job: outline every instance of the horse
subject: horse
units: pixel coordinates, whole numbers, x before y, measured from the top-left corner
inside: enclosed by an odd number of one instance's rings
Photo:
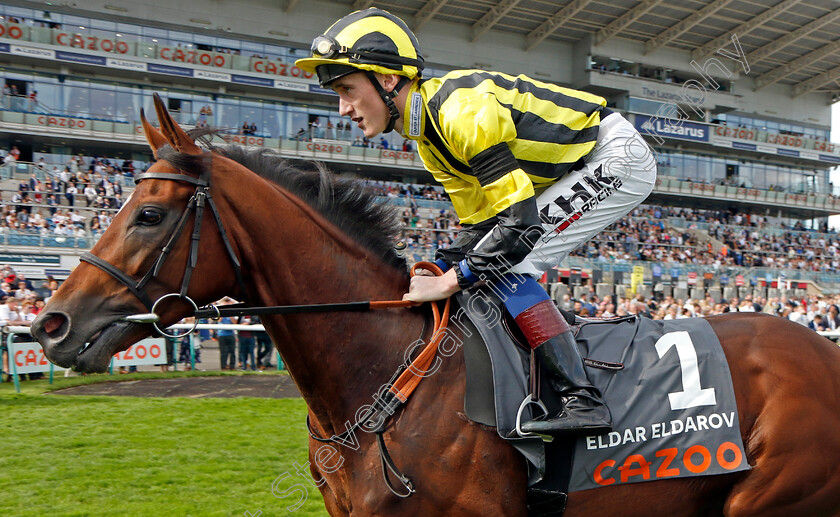
[[[157,159],[89,255],[66,280],[32,324],[32,333],[53,363],[83,371],[104,371],[111,356],[152,333],[151,325],[125,317],[148,309],[152,298],[164,326],[193,313],[194,303],[207,304],[226,295],[261,306],[400,299],[410,285],[405,260],[394,253],[393,238],[398,230],[392,212],[356,184],[319,171],[296,170],[271,153],[228,146],[207,150],[172,120],[158,96],[154,99],[160,130],[141,117],[146,137]],[[526,516],[526,462],[493,428],[470,421],[464,414],[465,364],[462,349],[440,358],[437,371],[423,379],[408,402],[389,419],[383,436],[393,462],[412,480],[413,495],[399,498],[386,488],[380,469],[385,470],[372,433],[343,434],[352,443],[346,447],[326,446],[318,437],[341,436],[410,353],[410,343],[426,335],[427,312],[421,308],[393,308],[374,311],[264,315],[263,322],[307,404],[310,429],[309,468],[322,493],[329,515]],[[708,319],[728,358],[738,407],[738,418],[750,470],[722,475],[615,485],[569,493],[565,511],[569,517],[707,515],[744,516],[840,516],[840,351],[832,342],[791,321],[760,314],[731,314]],[[202,224],[191,209],[203,204],[218,214],[215,223],[207,216]]]

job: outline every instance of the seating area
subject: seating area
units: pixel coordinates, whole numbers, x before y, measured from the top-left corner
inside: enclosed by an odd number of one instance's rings
[[[571,254],[569,261],[582,260],[586,264],[607,269],[620,265],[641,264],[648,268],[655,264],[665,268],[693,267],[719,275],[733,270],[794,271],[833,283],[840,277],[840,261],[837,257],[840,235],[825,228],[805,229],[800,222],[790,227],[770,218],[737,212],[682,209],[643,205]],[[86,249],[93,245],[133,186],[132,174],[148,165],[102,157],[72,157],[67,163],[57,164],[42,159],[36,164],[12,161],[0,168],[0,211],[0,245],[15,246]],[[407,256],[411,262],[434,259],[436,251],[452,244],[460,226],[447,195],[440,186],[377,181],[367,182],[384,202],[395,206],[403,227],[400,238],[407,244]],[[761,195],[788,194],[762,191]],[[729,186],[710,186],[714,188],[740,188]]]

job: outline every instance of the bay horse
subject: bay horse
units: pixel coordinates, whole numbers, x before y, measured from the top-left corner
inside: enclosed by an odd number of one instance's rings
[[[157,159],[91,252],[62,285],[32,325],[32,332],[53,363],[83,371],[105,371],[111,356],[152,333],[150,325],[123,319],[148,308],[148,301],[179,290],[202,305],[228,295],[260,306],[365,300],[400,300],[410,284],[404,261],[394,254],[392,239],[398,229],[388,209],[354,183],[333,178],[325,173],[293,170],[273,154],[232,147],[204,150],[173,121],[156,95],[159,131],[142,118],[147,139]],[[840,351],[832,342],[799,325],[773,316],[736,314],[708,318],[730,364],[745,450],[751,470],[723,475],[616,485],[569,494],[566,516],[821,516],[840,515]],[[324,452],[323,444],[310,438],[310,469],[321,490],[330,516],[526,516],[526,461],[491,428],[474,423],[464,417],[465,369],[462,349],[441,361],[440,370],[424,379],[406,405],[389,420],[385,439],[394,461],[412,480],[416,491],[410,498],[395,497],[384,485],[373,434],[356,432],[356,448],[344,447]],[[263,316],[264,323],[307,404],[313,433],[323,436],[339,435],[403,361],[407,345],[424,332],[425,312],[416,308],[362,312]],[[201,228],[186,207],[204,179],[220,216],[217,222],[206,216]],[[161,306],[161,324],[171,324],[190,314],[193,308],[177,298]],[[128,287],[143,278],[142,289]]]

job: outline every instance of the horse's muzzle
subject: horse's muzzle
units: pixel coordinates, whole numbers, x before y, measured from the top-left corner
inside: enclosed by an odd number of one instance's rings
[[[47,313],[39,314],[32,323],[30,330],[33,337],[42,345],[46,357],[52,362],[62,367],[72,367],[79,350],[70,350],[66,347],[61,346],[66,340],[71,330],[70,317],[67,313],[56,311],[51,311]]]

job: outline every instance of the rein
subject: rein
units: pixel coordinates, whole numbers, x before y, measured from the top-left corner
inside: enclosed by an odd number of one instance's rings
[[[413,302],[398,300],[388,300],[384,301],[368,301],[337,303],[253,307],[246,304],[237,304],[224,307],[213,305],[204,306],[195,311],[194,317],[198,319],[204,318],[217,319],[224,317],[230,317],[251,315],[255,316],[279,314],[294,314],[328,312],[341,312],[364,311],[389,308],[408,308],[418,305]]]
[[[410,497],[415,491],[413,482],[397,468],[389,453],[384,439],[388,418],[396,413],[407,401],[422,379],[429,374],[428,370],[435,356],[439,344],[446,335],[451,303],[451,298],[447,298],[442,313],[437,303],[431,303],[434,323],[431,340],[409,365],[402,363],[388,382],[389,390],[382,395],[377,396],[367,412],[341,434],[326,438],[318,436],[312,428],[308,413],[306,419],[307,428],[311,438],[321,443],[344,443],[360,428],[365,431],[374,433],[376,437],[383,477],[390,491],[396,496],[402,498]],[[438,276],[444,274],[436,264],[428,262],[419,262],[414,264],[411,271],[413,276],[417,269],[426,269]],[[358,302],[358,304],[380,304],[369,308],[385,308],[406,302],[382,301],[384,302]],[[391,483],[388,471],[392,473],[402,485],[406,492],[398,492]],[[304,307],[308,309],[319,307],[311,305],[307,306],[286,306],[289,307]],[[425,324],[420,339],[425,335]]]
[[[214,319],[229,316],[314,313],[321,312],[363,311],[379,309],[415,307],[419,304],[410,301],[394,300],[259,307],[250,307],[243,304],[221,308],[213,305],[199,308],[187,294],[193,271],[197,264],[200,235],[205,207],[213,214],[228,256],[233,265],[238,284],[244,297],[246,293],[240,263],[229,240],[217,208],[210,194],[210,168],[205,168],[198,178],[183,174],[163,173],[140,173],[135,178],[135,184],[148,178],[192,183],[196,188],[157,258],[139,282],[111,263],[89,252],[83,253],[80,259],[100,269],[128,288],[131,293],[141,301],[150,313],[125,316],[122,320],[137,323],[150,323],[162,334],[172,337],[186,336],[194,331],[200,318]],[[387,419],[403,406],[429,370],[440,342],[445,337],[450,311],[450,299],[446,299],[442,313],[437,303],[431,303],[434,322],[431,340],[410,364],[401,364],[390,379],[388,391],[378,397],[369,411],[350,428],[340,435],[324,438],[317,436],[311,426],[307,414],[306,423],[311,439],[321,442],[341,442],[360,428],[376,434],[384,480],[390,491],[398,497],[405,498],[416,492],[411,479],[401,473],[394,463],[387,449],[384,438]],[[195,217],[188,258],[179,292],[166,294],[153,303],[146,290],[147,284],[159,274],[173,247],[182,234],[193,210]],[[181,334],[168,334],[158,327],[159,316],[154,312],[160,302],[171,297],[183,298],[194,307],[196,322],[191,329]],[[419,262],[412,267],[411,274],[416,274],[417,269],[425,269],[440,277],[443,273],[435,263]],[[394,474],[405,489],[404,493],[398,492],[391,483],[388,471]],[[205,156],[212,160],[212,153],[205,152]],[[421,340],[426,330],[424,325]]]

